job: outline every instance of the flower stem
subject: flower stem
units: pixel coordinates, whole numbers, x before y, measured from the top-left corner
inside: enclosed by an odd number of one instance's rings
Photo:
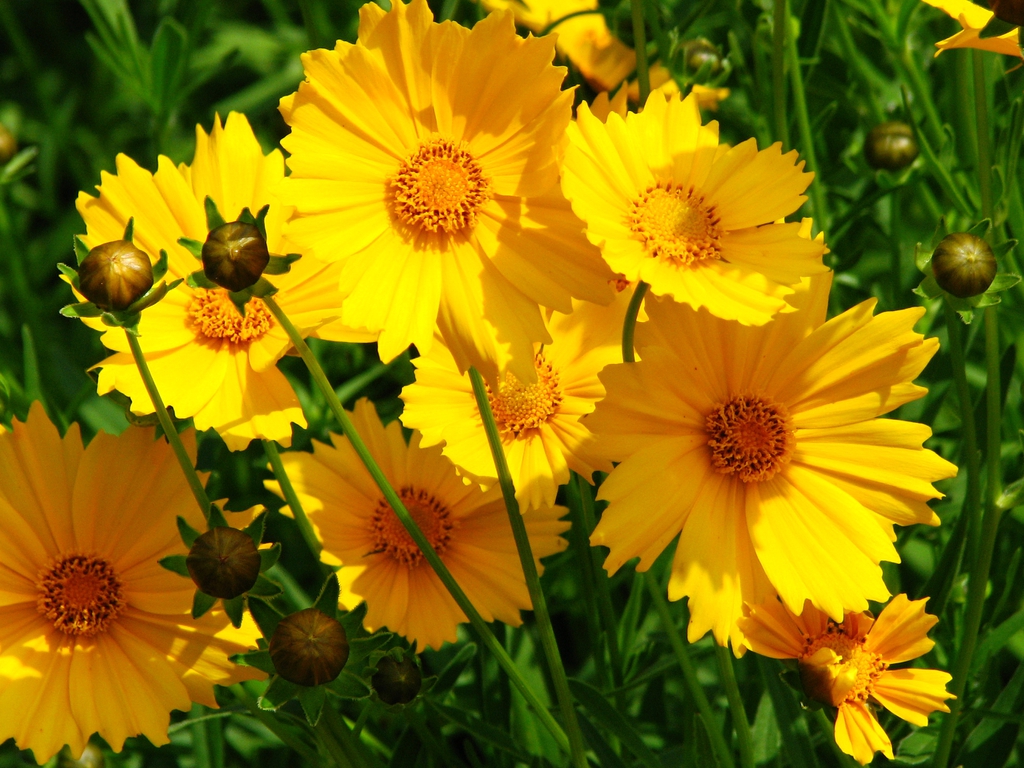
[[[649,62],[647,52],[646,37],[643,7],[643,0],[631,0],[631,5],[633,32],[636,55],[636,68],[639,93],[638,100],[638,111],[643,109],[650,93]]]
[[[726,693],[737,738],[742,768],[751,768],[755,766],[752,735],[749,722],[735,676],[731,651],[725,646],[716,645],[715,649],[721,680]]]
[[[989,119],[983,55],[980,50],[971,50],[972,55],[974,86],[974,103],[977,128],[978,152],[978,167],[982,214],[983,218],[990,218],[993,214],[992,183],[991,176],[992,168]]]
[[[473,366],[468,371],[491,451],[534,611],[542,648],[545,655],[569,740],[573,763],[576,768],[587,768],[584,744],[546,602],[540,583],[537,564],[522,517],[501,440],[482,376]]]
[[[773,98],[773,114],[775,126],[775,139],[782,142],[784,151],[790,147],[788,124],[786,113],[785,71],[786,59],[785,40],[788,29],[788,0],[775,0],[773,16],[772,80]]]
[[[167,411],[151,373],[137,337],[125,330],[127,340],[160,424],[173,450],[193,494],[205,518],[209,519],[211,504],[204,487]]]
[[[639,311],[649,286],[644,281],[639,281],[630,300],[624,320],[622,336],[622,354],[624,362],[635,362],[634,343],[635,328]]]
[[[319,559],[322,546],[285,470],[280,454],[274,441],[263,439],[264,448],[275,477],[280,485],[285,499],[292,512],[303,538],[314,555]]]
[[[482,642],[490,651],[530,707],[566,753],[570,752],[569,740],[561,727],[523,677],[506,651],[475,608],[411,516],[354,428],[318,361],[296,328],[272,297],[264,297],[264,302],[285,331],[306,365],[315,384],[322,394],[345,435],[396,515],[460,608],[465,614]]]
[[[808,169],[816,175],[810,187],[810,192],[813,208],[813,213],[819,229],[827,230],[829,224],[820,166],[817,160],[813,134],[810,122],[796,36],[791,28],[786,36],[786,42],[792,89],[798,127],[800,134],[803,154],[807,162]],[[785,21],[787,25],[791,23],[787,13]]]
[[[649,572],[644,572],[642,576],[646,583],[655,609],[659,615],[663,629],[668,637],[671,646],[682,670],[687,689],[703,720],[720,768],[735,768],[733,756],[725,740],[717,719],[703,690],[696,676],[696,671],[685,644],[675,624],[666,600],[661,592],[661,588]]]

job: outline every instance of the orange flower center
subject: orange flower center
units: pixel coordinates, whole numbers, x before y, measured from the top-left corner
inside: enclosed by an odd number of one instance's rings
[[[629,229],[643,241],[649,254],[681,265],[698,265],[703,261],[721,259],[721,230],[714,206],[705,205],[703,197],[691,187],[685,188],[674,183],[659,181],[634,200],[629,218]]]
[[[428,492],[406,485],[399,491],[399,495],[409,513],[438,555],[443,555],[450,543],[453,531],[458,524],[446,505]],[[411,567],[417,566],[422,562],[423,553],[402,524],[386,500],[382,498],[378,501],[377,506],[371,518],[370,527],[374,545],[374,553],[387,553],[399,562]]]
[[[790,460],[793,443],[793,434],[788,413],[784,406],[758,396],[738,396],[717,407],[706,416],[705,424],[711,456],[711,463],[715,470],[724,474],[736,474],[742,482],[762,481],[770,479]]]
[[[248,301],[244,318],[240,313],[224,289],[196,289],[188,309],[194,330],[198,336],[216,340],[226,339],[235,344],[248,344],[261,338],[272,326],[272,315],[264,303],[258,298],[253,298]]]
[[[489,385],[486,388],[490,405],[498,427],[503,437],[509,436],[518,438],[548,422],[551,417],[557,413],[563,399],[558,374],[539,352],[535,357],[535,366],[537,373],[537,382],[525,386],[510,372],[506,373],[504,382],[500,383],[496,395]]]
[[[874,683],[888,667],[879,655],[865,650],[865,637],[851,637],[845,633],[843,627],[830,620],[825,632],[817,637],[806,639],[806,648],[798,661],[803,688],[811,698],[838,707],[841,703],[857,701],[866,702],[872,693]]]
[[[392,210],[399,220],[405,224],[425,231],[452,234],[475,227],[479,211],[490,198],[490,183],[471,154],[449,139],[438,138],[424,142],[413,155],[402,163],[395,175],[387,182],[392,201]]]
[[[55,628],[69,635],[93,636],[104,631],[124,608],[122,584],[110,563],[101,557],[74,554],[59,557],[46,569],[40,572],[37,584],[38,591],[37,606],[40,613],[53,622]]]

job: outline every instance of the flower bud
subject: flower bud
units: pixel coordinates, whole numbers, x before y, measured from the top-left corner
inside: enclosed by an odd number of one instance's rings
[[[373,676],[371,681],[374,689],[382,701],[389,705],[410,703],[421,690],[422,678],[421,673],[414,659],[406,654],[401,662],[395,660],[391,655],[382,657],[377,665],[377,671]]]
[[[912,129],[908,124],[898,121],[891,121],[877,125],[868,133],[864,146],[865,157],[869,166],[875,169],[898,171],[908,166],[917,158],[919,150]]]
[[[687,70],[693,73],[697,72],[706,64],[710,65],[710,75],[719,74],[722,68],[720,52],[717,47],[705,38],[697,38],[684,44],[684,61]]]
[[[18,145],[15,136],[0,122],[0,165],[7,163],[18,151]]]
[[[232,599],[250,590],[258,579],[261,563],[261,557],[251,537],[240,530],[228,527],[217,526],[200,535],[193,544],[186,559],[186,565],[190,575],[200,591],[217,598]]]
[[[93,247],[78,269],[79,290],[86,299],[103,309],[119,311],[127,308],[145,294],[153,286],[153,272],[150,257],[127,240],[117,240]]]
[[[989,0],[989,5],[995,16],[1001,20],[1017,26],[1024,26],[1024,0]]]
[[[329,683],[338,677],[349,656],[349,645],[344,627],[335,619],[315,608],[310,608],[292,614],[280,621],[270,640],[269,652],[276,671],[284,679],[299,685],[310,687]]]
[[[984,293],[993,282],[997,269],[997,263],[991,248],[985,240],[969,233],[960,232],[947,235],[939,244],[933,253],[931,264],[936,281],[942,289],[959,298],[968,298]]]
[[[202,247],[202,260],[205,273],[210,280],[232,292],[243,290],[255,284],[260,278],[270,259],[266,241],[256,226],[239,221],[225,223],[211,231]]]

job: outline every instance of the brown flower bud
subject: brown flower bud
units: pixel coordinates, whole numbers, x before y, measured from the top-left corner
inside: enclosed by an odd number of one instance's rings
[[[240,291],[253,285],[259,280],[270,259],[266,242],[258,228],[252,224],[236,221],[221,225],[210,232],[202,248],[202,261],[206,276],[215,283],[231,291]]]
[[[1024,26],[1024,0],[989,0],[989,5],[995,16],[1001,20],[1017,26]]]
[[[258,579],[261,563],[261,557],[251,537],[240,530],[228,527],[217,526],[200,535],[193,544],[186,559],[186,565],[190,575],[200,591],[217,598],[232,599],[250,590]]]
[[[868,133],[864,146],[865,157],[869,166],[875,169],[898,171],[908,166],[918,157],[919,149],[912,129],[908,124],[898,121],[891,121],[877,125]]]
[[[309,687],[325,684],[337,679],[349,656],[349,645],[344,627],[335,619],[315,608],[310,608],[289,615],[280,621],[270,640],[269,651],[274,666],[279,675],[290,682]]]
[[[993,282],[997,269],[997,263],[991,248],[985,240],[969,233],[960,232],[947,235],[934,251],[931,262],[933,272],[939,286],[949,293],[960,298],[968,298],[984,293]]]
[[[371,681],[374,689],[383,702],[390,705],[410,703],[421,690],[422,678],[421,673],[414,659],[406,654],[401,662],[396,661],[391,655],[382,657],[377,665],[377,671],[373,676]]]
[[[0,165],[7,163],[18,151],[18,144],[16,138],[7,127],[0,123]]]
[[[722,70],[721,55],[717,47],[705,38],[697,38],[684,44],[684,60],[687,70],[694,73],[698,72],[705,64],[710,64],[710,74],[717,74]]]
[[[150,257],[126,240],[118,240],[99,245],[92,249],[78,268],[79,290],[86,298],[102,309],[119,311],[127,308],[145,294],[153,286],[153,272]]]

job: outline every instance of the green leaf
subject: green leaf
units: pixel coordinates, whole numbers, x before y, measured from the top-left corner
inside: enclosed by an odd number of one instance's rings
[[[73,239],[73,246],[77,262],[80,265],[89,254],[90,250],[79,235],[75,235]]]
[[[1006,486],[996,501],[996,505],[1001,509],[1005,511],[1024,504],[1024,477],[1013,482]]]
[[[365,633],[362,623],[367,611],[367,607],[364,601],[351,610],[336,616],[337,620],[341,623],[345,630],[350,642],[354,639]]]
[[[4,165],[0,170],[0,186],[14,183],[30,173],[30,165],[38,154],[38,147],[32,146],[20,151]]]
[[[284,679],[278,675],[275,675],[264,693],[258,700],[258,705],[260,709],[269,710],[275,710],[292,699],[298,694],[301,687]]]
[[[580,680],[569,679],[568,684],[574,698],[585,707],[593,719],[604,729],[615,736],[648,768],[661,768],[661,763],[653,751],[643,741],[640,735],[626,718],[612,706],[596,688]]]
[[[513,757],[517,762],[529,764],[532,760],[531,756],[519,747],[513,739],[505,731],[490,725],[483,721],[458,708],[444,705],[432,699],[424,699],[426,707],[477,738],[481,741],[499,749]]]
[[[195,258],[201,260],[202,256],[202,249],[204,244],[201,241],[185,237],[181,237],[177,241],[179,245],[180,245],[190,252]]]
[[[590,721],[584,714],[578,713],[578,722],[586,743],[595,754],[601,768],[627,768],[626,764],[615,752],[598,729]]]
[[[470,642],[463,646],[438,675],[438,680],[433,689],[433,696],[436,701],[442,701],[447,694],[454,686],[463,672],[473,660],[477,652],[477,644]]]
[[[163,17],[154,35],[151,50],[151,85],[154,102],[158,105],[157,112],[163,116],[169,114],[182,96],[182,80],[188,68],[188,35],[183,26],[172,17]]]
[[[783,682],[778,673],[780,666],[779,662],[761,657],[755,657],[763,681],[771,698],[782,737],[783,748],[793,768],[812,768],[817,765],[806,718],[789,687]]]
[[[298,698],[306,718],[308,724],[312,727],[316,726],[320,718],[326,698],[325,690],[323,686],[316,686],[312,687],[301,687],[298,693]]]
[[[209,196],[205,196],[204,205],[207,221],[207,229],[211,231],[225,224],[225,222],[218,209],[215,201]]]
[[[761,697],[751,729],[755,765],[760,765],[772,761],[778,755],[782,741],[771,697],[765,692]]]
[[[264,637],[269,640],[272,636],[278,624],[284,616],[268,602],[258,597],[251,597],[248,601],[248,607],[249,611]]]
[[[340,591],[338,580],[336,575],[332,573],[327,578],[313,606],[328,616],[334,618],[337,614]]]
[[[268,548],[260,549],[259,552],[261,560],[260,571],[262,573],[275,565],[279,559],[281,552],[281,547],[280,543],[275,543]]]
[[[215,604],[218,599],[198,590],[195,590],[192,609],[192,617],[195,619],[199,618],[209,611]]]
[[[282,588],[275,582],[261,574],[258,577],[253,587],[249,590],[249,594],[264,597],[274,597],[282,593]]]
[[[924,279],[913,291],[916,295],[926,299],[934,299],[942,296],[944,292],[935,279],[934,275],[927,275]]]
[[[133,243],[134,226],[134,217],[130,217],[125,227],[122,239],[128,242]]]
[[[362,699],[367,698],[370,694],[370,689],[366,683],[356,675],[344,670],[343,670],[336,679],[325,685],[331,693],[341,698],[348,699]]]
[[[158,561],[160,565],[164,568],[187,578],[191,577],[186,565],[186,557],[183,555],[171,555],[163,558]]]
[[[393,636],[392,633],[379,631],[369,637],[349,639],[349,656],[346,663],[346,668],[358,675],[363,675],[366,661],[371,654],[389,642]]]
[[[966,216],[970,216],[974,213],[972,208],[962,195],[959,187],[944,164],[940,160],[935,151],[913,117],[913,113],[910,107],[910,98],[907,90],[904,86],[902,90],[905,113],[914,133],[920,152],[921,157],[925,159],[925,164],[936,181],[943,189],[959,210]]]
[[[191,548],[196,539],[200,536],[200,532],[196,530],[182,517],[178,515],[177,520],[177,527],[182,540],[187,547]]]
[[[232,624],[236,628],[240,628],[242,623],[245,609],[245,600],[244,596],[240,595],[230,599],[226,599],[222,601],[225,612]]]
[[[988,662],[989,658],[1003,648],[1015,634],[1024,629],[1024,610],[1020,610],[989,631],[983,640],[979,643],[971,664],[971,674],[975,674]]]
[[[951,764],[968,768],[987,768],[1006,765],[1015,744],[1020,727],[1020,721],[996,717],[984,717],[972,731],[955,759]],[[1019,712],[1024,702],[1024,664],[1018,664],[1014,675],[998,696],[990,708],[993,713],[1005,715]]]

